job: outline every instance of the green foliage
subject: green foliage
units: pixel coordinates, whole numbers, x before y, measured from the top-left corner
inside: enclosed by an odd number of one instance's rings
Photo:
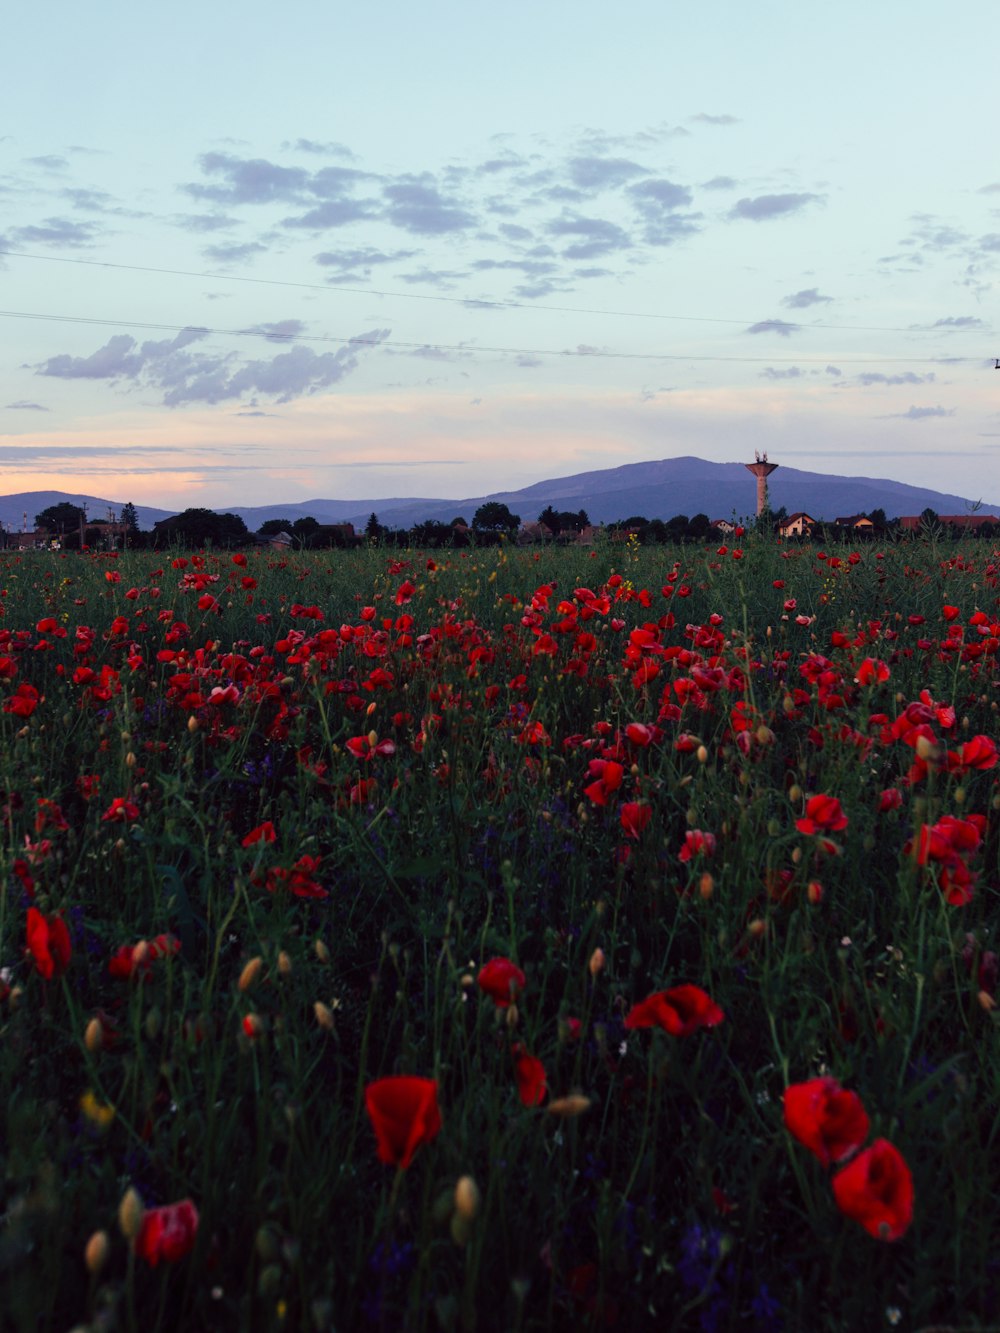
[[[69,502],[60,502],[45,509],[35,516],[35,527],[42,527],[57,534],[62,534],[79,531],[81,520],[86,520],[86,510]]]
[[[476,530],[513,533],[520,526],[520,517],[511,513],[507,505],[494,501],[489,501],[480,506],[475,512],[472,522],[472,528]]]
[[[421,550],[0,555],[5,611],[0,656],[0,968],[0,1136],[4,1157],[0,1324],[24,1328],[508,1328],[749,1329],[781,1326],[830,1333],[890,1325],[989,1327],[997,1303],[995,1151],[1000,1059],[993,1009],[1000,902],[996,769],[974,737],[998,738],[994,709],[1000,631],[989,547],[920,542],[823,553],[752,531],[725,555],[693,545]],[[917,1190],[913,1227],[895,1244],[881,1243],[837,1211],[826,1170],[783,1127],[783,1090],[826,1071],[862,1098],[873,1127],[905,1155]],[[444,1127],[403,1172],[379,1162],[364,1103],[367,1085],[392,1073],[436,1078]],[[117,1207],[130,1183],[150,1206],[191,1198],[202,1216],[194,1253],[153,1270],[120,1235]],[[634,1003],[682,982],[705,989],[726,1013],[722,1024],[681,1037],[623,1025]],[[957,858],[974,876],[970,902],[954,903],[921,828],[982,814],[982,840]],[[25,948],[28,905],[67,922],[73,949],[66,975],[44,981]],[[484,961],[511,957],[528,979],[514,1010],[496,1008],[474,983]],[[515,1062],[528,1053],[545,1064],[548,1100],[528,1107],[518,1097]],[[827,836],[799,828],[817,793],[837,798],[849,823]],[[171,935],[129,980],[108,969],[120,950]],[[478,1215],[455,1220],[455,1182],[469,1174],[479,1183]],[[83,1248],[95,1231],[108,1233],[107,1265],[88,1275]],[[623,831],[625,802],[650,809],[641,837]],[[566,1119],[546,1107],[580,1090],[591,1105]],[[601,804],[590,791],[603,764],[620,765]],[[682,860],[689,832],[716,839]],[[106,819],[118,797],[136,812]]]

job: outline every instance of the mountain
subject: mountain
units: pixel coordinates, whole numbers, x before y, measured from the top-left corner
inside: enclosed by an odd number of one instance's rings
[[[585,510],[593,523],[609,522],[639,515],[652,519],[704,513],[710,518],[753,515],[756,502],[756,482],[742,463],[712,463],[692,456],[631,464],[538,482],[524,488],[461,499],[389,499],[357,501],[309,501],[298,506],[234,509],[253,528],[272,516],[298,517],[297,511],[311,513],[322,522],[349,521],[362,528],[372,511],[385,526],[404,528],[427,519],[449,522],[458,515],[470,522],[477,507],[490,500],[505,504],[524,521],[533,521],[548,504],[559,510]],[[918,514],[928,507],[941,514],[962,514],[978,507],[978,512],[1000,515],[1000,506],[885,479],[845,477],[803,471],[780,465],[769,479],[769,499],[774,510],[784,506],[790,514],[802,509],[818,520],[884,509],[888,518]]]
[[[489,500],[505,504],[525,522],[535,520],[547,506],[575,512],[584,508],[593,523],[605,523],[640,515],[650,519],[704,513],[711,519],[753,515],[756,501],[756,482],[742,463],[713,463],[691,456],[623,465],[539,482],[523,488],[461,499],[405,498],[354,500],[321,499],[253,507],[229,504],[213,506],[219,511],[238,514],[252,531],[271,518],[294,520],[309,515],[324,523],[351,522],[360,530],[373,512],[384,526],[404,529],[429,519],[447,522],[460,516],[470,523],[477,508]],[[885,479],[838,476],[804,471],[780,465],[768,480],[771,508],[808,512],[813,518],[826,520],[882,508],[889,518],[922,513],[927,507],[940,514],[961,514],[973,511],[1000,516],[1000,506]],[[109,507],[120,513],[121,502],[51,491],[0,496],[0,523],[18,529],[27,511],[29,528],[38,512],[62,501],[86,506],[89,518],[106,518]],[[177,511],[136,505],[141,529]]]
[[[108,518],[110,509],[118,516],[125,502],[59,491],[30,491],[0,497],[0,525],[7,530],[21,531],[25,525],[29,531],[33,529],[36,515],[49,507],[65,502],[84,508],[88,518],[92,520],[103,520]],[[135,505],[140,529],[151,529],[155,522],[167,517],[176,511],[140,505]]]

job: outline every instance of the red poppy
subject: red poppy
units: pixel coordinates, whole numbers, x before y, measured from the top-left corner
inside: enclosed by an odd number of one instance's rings
[[[637,802],[626,802],[621,806],[620,818],[621,824],[626,834],[637,841],[650,821],[652,810],[650,806]]]
[[[276,840],[276,833],[272,821],[266,821],[252,830],[241,840],[241,846],[247,848],[259,842],[272,843]]]
[[[131,822],[139,817],[139,809],[137,805],[126,798],[117,797],[112,800],[111,804],[102,816],[102,822]]]
[[[379,1078],[365,1088],[365,1105],[376,1136],[379,1161],[402,1168],[408,1168],[417,1149],[423,1144],[432,1141],[440,1131],[442,1122],[437,1099],[437,1082],[431,1079],[409,1076]]]
[[[807,834],[816,834],[820,832],[834,832],[842,830],[848,826],[848,820],[837,798],[822,793],[809,798],[806,805],[806,815],[796,821],[796,828],[801,832]]]
[[[624,1026],[628,1029],[660,1027],[674,1036],[688,1036],[698,1028],[715,1026],[725,1020],[724,1012],[701,988],[689,984],[685,984],[666,991],[654,993],[633,1007],[625,1017]]]
[[[35,963],[36,969],[45,980],[50,980],[66,971],[71,957],[71,942],[67,926],[62,917],[54,915],[46,917],[34,907],[28,907],[26,924],[27,947]]]
[[[546,1072],[542,1061],[526,1052],[520,1044],[516,1044],[513,1048],[515,1063],[515,1075],[520,1099],[525,1106],[532,1107],[540,1105],[547,1095],[547,1083]]]
[[[510,960],[504,957],[497,957],[486,963],[480,971],[477,980],[480,989],[492,998],[498,1008],[507,1008],[524,988],[526,983],[526,977],[522,970]]]
[[[795,1138],[814,1154],[823,1166],[843,1162],[861,1147],[869,1133],[869,1119],[857,1094],[844,1090],[833,1077],[822,1077],[787,1087],[784,1094],[784,1118],[786,1127]]]
[[[844,1214],[861,1225],[875,1238],[888,1241],[897,1240],[905,1234],[912,1220],[914,1195],[912,1177],[904,1158],[894,1146],[884,1139],[878,1139],[833,1177],[832,1186],[837,1205]]]
[[[176,1203],[146,1210],[143,1215],[141,1225],[135,1240],[135,1252],[152,1267],[156,1267],[161,1260],[170,1264],[181,1259],[193,1249],[199,1224],[199,1214],[194,1204],[189,1198]]]
[[[141,942],[136,945],[122,945],[115,953],[109,963],[108,970],[110,975],[118,979],[129,979],[136,975],[141,980],[150,974],[153,963],[159,958],[178,954],[181,948],[180,941],[174,936],[167,934],[159,934],[154,940]]]

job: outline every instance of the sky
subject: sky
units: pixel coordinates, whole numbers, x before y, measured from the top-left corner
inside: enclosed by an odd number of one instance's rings
[[[55,1],[21,9],[8,40],[0,108],[0,493],[52,489],[174,509],[299,502],[312,498],[471,497],[625,463],[690,455],[718,462],[769,460],[811,471],[890,478],[1000,504],[1000,335],[1000,188],[995,61],[1000,44],[1000,8],[994,3],[729,3],[508,1],[503,7],[391,0],[372,6],[302,0],[90,6]]]

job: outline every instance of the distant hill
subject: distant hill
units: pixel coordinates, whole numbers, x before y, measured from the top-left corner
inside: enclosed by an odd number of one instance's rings
[[[691,456],[630,464],[538,482],[524,488],[459,499],[401,497],[363,500],[320,499],[252,507],[229,503],[212,507],[240,515],[252,531],[269,519],[311,516],[323,523],[351,522],[360,530],[374,511],[383,525],[402,529],[428,519],[448,522],[460,516],[470,523],[477,508],[488,500],[504,503],[525,522],[534,520],[549,504],[558,510],[585,510],[593,523],[605,523],[640,515],[650,519],[704,513],[711,519],[754,514],[756,482],[742,463],[713,463]],[[888,518],[919,514],[928,507],[940,514],[961,514],[972,511],[1000,516],[1000,506],[890,480],[814,473],[780,465],[768,480],[771,505],[793,513],[802,509],[822,521],[883,508]],[[23,493],[0,498],[0,522],[19,528],[26,510],[30,527],[37,512],[62,501],[86,505],[89,518],[105,518],[109,506],[119,513],[122,502],[52,491]],[[177,511],[136,506],[142,529]]]
[[[0,522],[4,529],[21,530],[26,521],[27,530],[33,530],[36,515],[49,507],[66,502],[85,508],[88,519],[97,520],[107,519],[109,508],[118,516],[125,501],[114,501],[98,497],[58,491],[30,491],[0,497]],[[135,505],[140,529],[150,530],[155,522],[167,517],[177,511]]]

